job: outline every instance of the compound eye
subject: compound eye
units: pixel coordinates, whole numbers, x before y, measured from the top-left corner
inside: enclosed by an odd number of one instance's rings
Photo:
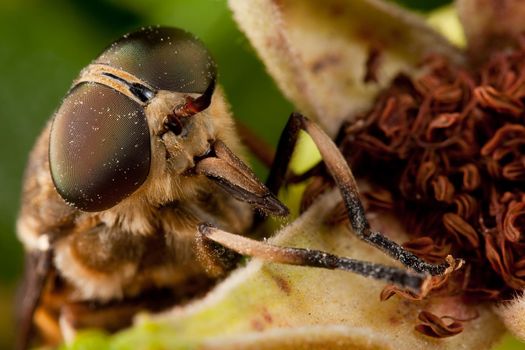
[[[125,35],[110,46],[93,62],[99,64],[105,64],[132,74],[139,78],[158,90],[167,90],[176,92],[195,93],[204,93],[216,77],[216,65],[206,47],[193,35],[180,29],[163,27],[148,27],[133,33]]]
[[[148,177],[150,166],[150,137],[145,114],[142,107],[124,95],[108,87],[94,83],[82,83],[72,89],[55,115],[51,129],[49,155],[51,175],[57,190],[66,202],[84,211],[100,211],[113,207],[140,187]]]

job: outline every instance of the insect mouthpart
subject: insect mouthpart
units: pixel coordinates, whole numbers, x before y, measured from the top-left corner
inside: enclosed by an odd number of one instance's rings
[[[221,141],[218,140],[212,143],[208,152],[195,158],[195,167],[189,170],[188,174],[203,175],[207,177],[218,185],[224,190],[238,200],[248,203],[254,207],[259,209],[266,213],[278,216],[285,216],[289,214],[288,208],[278,200],[276,196],[262,183],[258,179],[254,172]]]

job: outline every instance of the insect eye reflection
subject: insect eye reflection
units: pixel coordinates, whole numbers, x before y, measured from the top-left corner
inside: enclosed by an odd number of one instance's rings
[[[49,153],[51,174],[57,190],[64,199],[78,208],[87,211],[100,211],[111,207],[138,189],[148,176],[151,161],[150,138],[145,114],[142,107],[124,95],[106,86],[94,83],[83,83],[73,88],[56,114],[51,131]]]

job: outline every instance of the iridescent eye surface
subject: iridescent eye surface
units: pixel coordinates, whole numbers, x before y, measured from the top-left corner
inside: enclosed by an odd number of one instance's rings
[[[150,139],[148,127],[143,107],[128,97],[106,86],[94,83],[82,83],[72,89],[57,112],[51,128],[49,153],[51,174],[55,185],[59,193],[67,202],[84,211],[99,211],[107,209],[115,205],[138,189],[147,178],[150,167]]]
[[[216,76],[216,68],[213,60],[205,46],[192,34],[177,28],[155,27],[149,27],[127,35],[118,40],[103,52],[93,63],[105,64],[132,74],[144,81],[157,90],[166,90],[190,93],[203,93]]]

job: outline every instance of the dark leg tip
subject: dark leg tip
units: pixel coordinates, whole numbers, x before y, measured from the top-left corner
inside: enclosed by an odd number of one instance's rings
[[[310,120],[309,119],[300,113],[296,112],[293,112],[290,117],[291,119],[295,119],[301,121],[299,122],[303,123]]]
[[[207,223],[200,223],[198,226],[198,230],[202,235],[206,236],[210,234],[212,229],[216,227],[211,224]]]
[[[264,206],[260,209],[270,214],[277,216],[288,216],[290,212],[288,208],[275,196],[273,194],[269,193],[269,194],[265,196],[263,200],[264,204]]]

